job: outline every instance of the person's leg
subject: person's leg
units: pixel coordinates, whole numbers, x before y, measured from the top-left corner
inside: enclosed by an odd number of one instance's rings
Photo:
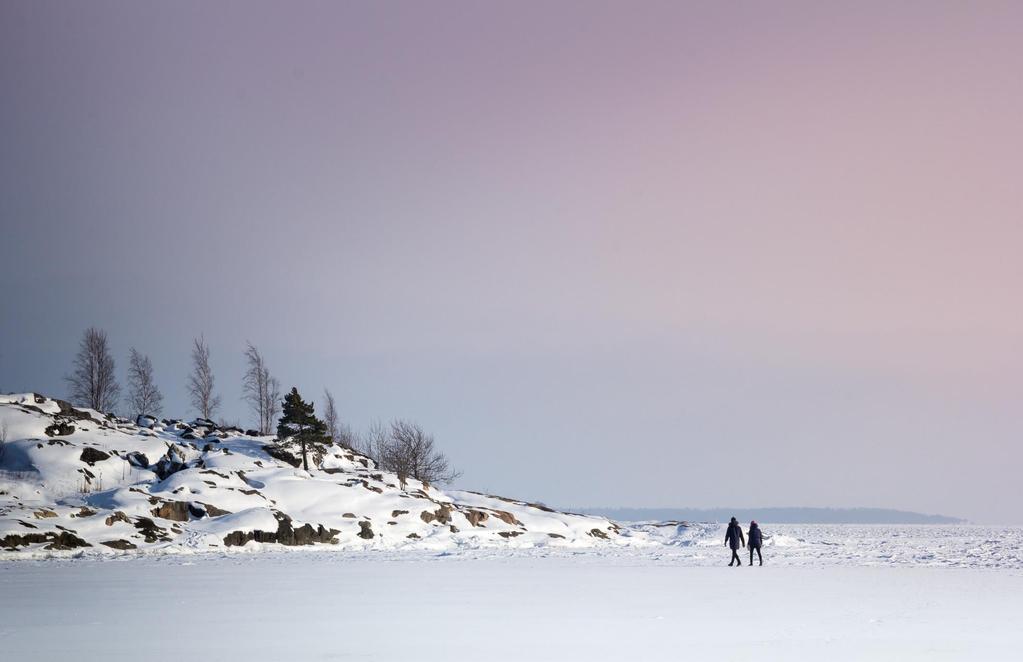
[[[749,546],[749,565],[752,566],[753,564],[753,555],[755,547],[754,549],[753,545]]]
[[[762,566],[763,564],[763,560],[760,546],[756,546],[756,550],[759,561],[759,565]],[[751,554],[751,566],[752,564],[752,552]]]

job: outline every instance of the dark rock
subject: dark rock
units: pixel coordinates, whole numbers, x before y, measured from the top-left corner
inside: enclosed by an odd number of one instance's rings
[[[108,526],[112,526],[115,522],[119,521],[131,524],[130,520],[123,511],[115,511],[113,515],[109,516],[105,519],[105,524]]]
[[[355,518],[357,517],[354,513],[348,512],[347,512],[342,515],[343,518]]]
[[[205,503],[201,503],[199,504],[205,508],[206,515],[207,514],[211,517],[217,517],[232,514],[232,512],[220,508],[214,505]]]
[[[92,466],[97,462],[105,461],[110,458],[109,454],[91,447],[85,447],[80,456],[80,460]]]
[[[440,524],[450,523],[452,510],[451,507],[445,504],[441,504],[437,510],[433,512],[427,511],[423,511],[420,516],[423,521],[427,523],[431,523],[435,520]]]
[[[244,431],[245,436],[254,437],[256,437],[261,436],[258,430],[250,429]]]
[[[77,517],[81,518],[94,516],[96,513],[96,511],[83,506],[77,514],[72,514],[71,517]]]
[[[183,501],[165,501],[159,506],[151,511],[154,516],[160,518],[175,521],[189,521],[189,515],[193,512],[190,504]],[[206,512],[200,509],[196,509],[198,513],[197,517],[201,517]]]
[[[171,475],[187,468],[187,464],[183,460],[183,454],[168,443],[168,449],[164,456],[151,468],[162,481]]]
[[[166,529],[157,526],[153,520],[145,517],[138,517],[134,523],[134,525],[143,535],[146,542],[151,543],[159,541],[170,542],[170,538],[166,534]]]
[[[516,526],[523,526],[522,523],[509,512],[505,511],[495,510],[493,512],[494,516],[508,524]]]
[[[357,535],[361,538],[366,539],[370,539],[374,538],[374,534],[371,528],[370,522],[366,521],[359,522],[360,527],[360,531]]]
[[[250,541],[265,543],[279,543],[287,546],[304,545],[310,545],[314,543],[337,543],[335,536],[340,532],[335,529],[327,529],[319,524],[315,529],[308,523],[297,529],[293,527],[291,518],[283,513],[275,512],[274,516],[278,521],[278,528],[276,532],[269,532],[258,530],[247,532],[236,531],[228,534],[224,539],[225,546],[238,546],[243,545]]]
[[[124,551],[137,549],[137,546],[127,540],[119,539],[118,540],[104,541],[100,543],[111,548]]]
[[[408,514],[409,511],[405,510],[393,510],[391,514],[392,518],[399,516],[399,515]]]
[[[54,532],[25,534],[23,535],[9,534],[0,540],[0,547],[12,550],[33,544],[48,543],[44,549],[49,550],[67,550],[82,547],[91,547],[91,545],[69,531],[62,531],[58,534]]]
[[[560,534],[554,533],[548,533],[547,535],[552,538],[559,539],[564,539],[565,537],[566,536]]]
[[[419,535],[413,532],[414,533],[409,533],[406,537],[409,539],[419,539],[420,537]]]
[[[142,453],[137,451],[134,451],[127,454],[125,458],[131,466],[138,468],[145,469],[149,467],[150,463],[147,456]]]
[[[497,533],[498,535],[505,538],[509,538],[518,536],[523,534],[521,531],[502,531]]]
[[[483,522],[488,519],[488,514],[485,512],[472,509],[462,512],[473,527],[481,527]]]
[[[602,539],[607,540],[608,538],[607,534],[599,529],[595,528],[588,532],[590,536]]]
[[[301,459],[277,444],[264,445],[262,450],[265,450],[270,457],[279,460],[297,468],[301,465]]]
[[[50,425],[45,428],[44,433],[48,436],[52,437],[57,436],[65,436],[73,434],[75,431],[75,426],[68,422],[57,419],[55,423]]]
[[[135,424],[141,428],[152,429],[156,424],[158,420],[154,417],[146,415],[139,415],[136,419]]]

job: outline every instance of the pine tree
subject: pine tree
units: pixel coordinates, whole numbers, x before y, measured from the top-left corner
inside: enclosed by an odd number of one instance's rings
[[[326,426],[324,422],[316,417],[313,403],[304,401],[295,387],[285,396],[282,405],[282,416],[279,421],[277,429],[277,435],[279,439],[293,438],[300,441],[303,461],[303,468],[308,472],[307,443],[322,443],[326,441]]]

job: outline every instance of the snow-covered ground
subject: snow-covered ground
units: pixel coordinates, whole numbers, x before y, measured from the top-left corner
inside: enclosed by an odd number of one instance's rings
[[[554,511],[541,504],[399,480],[354,451],[336,446],[319,449],[308,471],[298,468],[294,448],[267,437],[202,421],[154,421],[140,426],[33,394],[0,397],[0,426],[8,437],[0,463],[0,660],[328,660],[569,660],[1023,659],[1023,527],[943,526],[774,525],[763,521],[765,567],[728,568],[722,525],[700,523],[624,523]]]
[[[451,554],[419,551],[272,553],[0,562],[0,650],[8,660],[245,660],[251,662],[290,660],[613,660],[1019,660],[1023,649],[1023,571],[964,568],[792,564],[778,556],[765,567],[721,568],[728,555],[722,547],[716,550],[717,567],[693,567],[677,547],[674,556],[635,549],[606,547],[583,550],[476,550]]]

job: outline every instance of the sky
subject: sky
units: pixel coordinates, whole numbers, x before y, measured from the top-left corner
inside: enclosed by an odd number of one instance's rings
[[[4,0],[0,10],[0,390],[62,395],[78,339],[89,325],[106,329],[122,376],[130,346],[151,355],[169,416],[193,416],[184,390],[192,337],[206,336],[227,421],[255,422],[240,398],[244,343],[258,345],[276,377],[321,405],[323,388],[332,389],[344,419],[357,429],[399,416],[420,421],[463,472],[460,486],[568,506],[689,507],[742,506],[893,507],[996,523],[1023,523],[1018,481],[1023,460],[1023,157],[1023,4],[1011,2],[576,2],[475,3],[47,2]]]

